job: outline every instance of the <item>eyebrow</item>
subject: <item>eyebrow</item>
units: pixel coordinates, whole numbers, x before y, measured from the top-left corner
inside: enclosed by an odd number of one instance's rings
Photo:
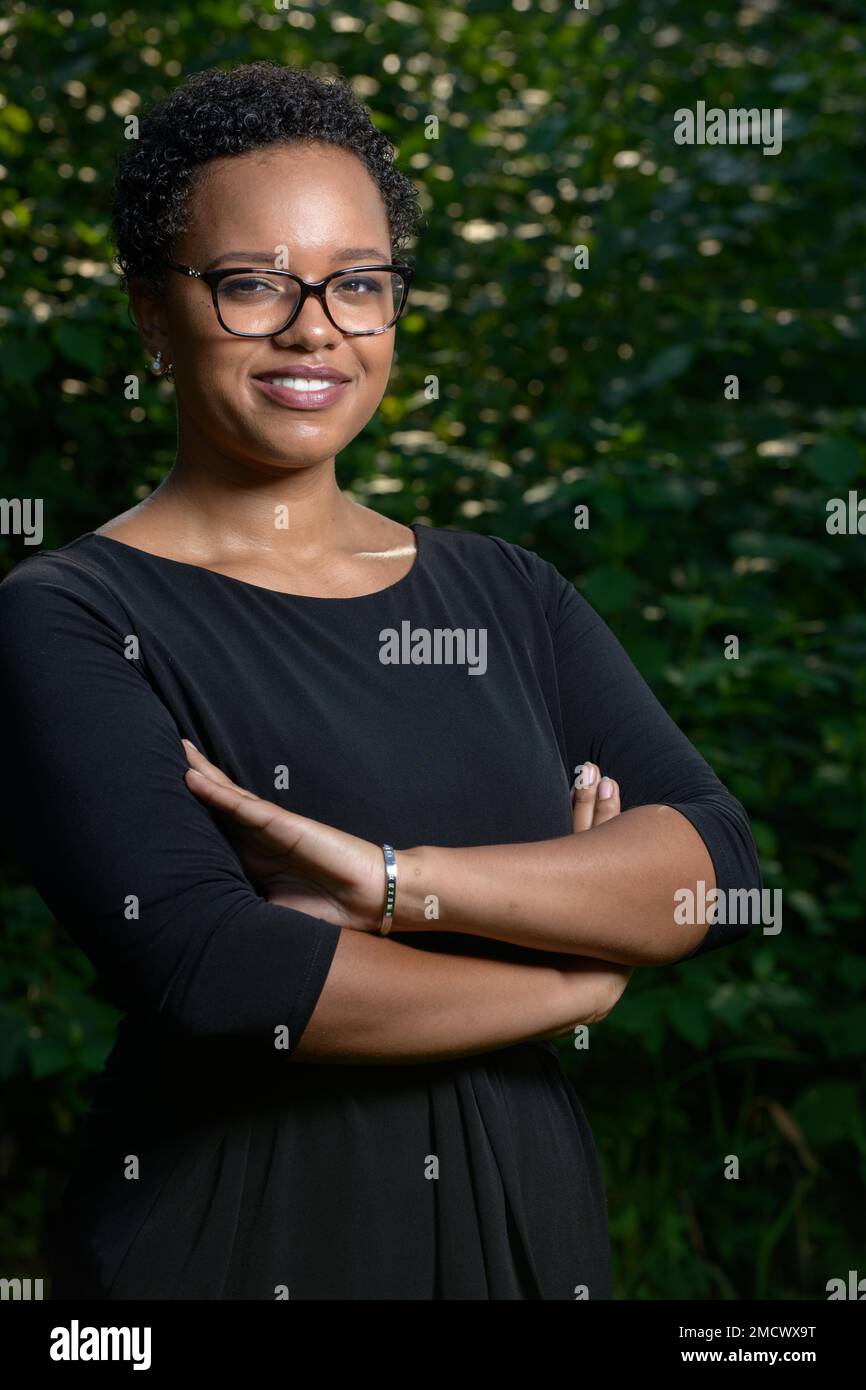
[[[344,247],[334,253],[331,259],[331,264],[345,260],[359,261],[373,257],[378,263],[390,264],[390,256],[377,247]],[[243,250],[232,250],[218,256],[205,267],[206,271],[213,269],[221,262],[230,259],[245,259],[251,264],[273,264],[275,254],[261,251]]]

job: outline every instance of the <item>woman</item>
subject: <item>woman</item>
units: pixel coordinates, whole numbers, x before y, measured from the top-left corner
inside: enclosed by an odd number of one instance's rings
[[[760,881],[746,814],[658,704],[606,626],[550,563],[500,538],[398,524],[351,501],[335,482],[335,458],[368,423],[386,389],[411,271],[394,258],[417,222],[413,186],[392,167],[393,150],[346,87],[272,64],[198,74],[153,112],[119,168],[113,225],[133,311],[156,371],[172,370],[178,407],[177,463],[148,500],[62,547],[24,561],[0,587],[3,680],[17,845],[44,899],[96,965],[126,1015],[101,1079],[63,1214],[53,1296],[109,1299],[598,1299],[612,1296],[606,1205],[592,1134],[551,1041],[610,1012],[635,966],[669,963],[726,944],[749,928],[675,921],[674,894],[686,887],[750,888]]]

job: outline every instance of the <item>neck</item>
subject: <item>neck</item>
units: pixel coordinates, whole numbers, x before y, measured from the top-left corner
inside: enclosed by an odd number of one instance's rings
[[[215,555],[259,553],[281,559],[287,564],[344,547],[356,521],[358,507],[343,494],[337,483],[334,457],[301,466],[271,467],[240,460],[190,445],[179,428],[177,459],[169,475],[147,501],[143,509],[167,539],[173,539],[189,553],[200,556],[203,563]]]

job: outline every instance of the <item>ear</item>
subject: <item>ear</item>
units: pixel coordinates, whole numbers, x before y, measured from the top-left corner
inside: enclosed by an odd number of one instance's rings
[[[130,307],[145,348],[151,356],[155,356],[157,352],[161,352],[165,361],[171,362],[171,353],[167,322],[166,308],[164,300],[156,297],[151,289],[139,280],[131,280],[128,291]]]

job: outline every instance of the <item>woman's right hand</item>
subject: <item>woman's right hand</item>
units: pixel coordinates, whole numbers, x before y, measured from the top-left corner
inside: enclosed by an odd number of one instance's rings
[[[579,1024],[592,1024],[606,1017],[625,992],[634,967],[584,956],[561,957],[559,968],[567,999],[573,1000],[573,1020],[550,1037],[568,1036]],[[596,764],[586,763],[578,766],[572,790],[573,833],[582,833],[612,819],[621,812],[619,785],[615,780],[604,777]]]

